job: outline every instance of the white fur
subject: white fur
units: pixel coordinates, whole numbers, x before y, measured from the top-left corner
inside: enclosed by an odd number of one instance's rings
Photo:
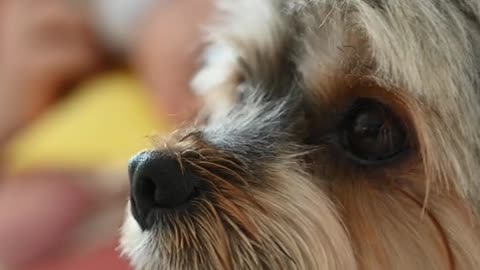
[[[105,44],[111,49],[118,52],[123,52],[129,48],[135,33],[140,25],[142,20],[153,6],[165,1],[166,0],[86,0],[89,9],[95,26],[100,35],[104,40]]]

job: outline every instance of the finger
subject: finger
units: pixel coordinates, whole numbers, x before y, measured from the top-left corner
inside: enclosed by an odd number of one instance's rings
[[[57,50],[52,50],[43,56],[45,57],[37,58],[30,62],[32,74],[39,74],[39,77],[34,80],[40,81],[46,78],[51,78],[51,80],[61,83],[75,79],[87,73],[96,69],[100,63],[99,59],[93,48],[79,45],[66,48],[60,48]],[[45,81],[46,84],[51,82]]]
[[[86,24],[77,14],[73,14],[66,9],[53,7],[52,9],[44,11],[42,15],[29,23],[32,25],[27,34],[29,39],[28,41],[38,45],[42,48],[54,45],[63,44],[69,44],[79,42],[79,39],[86,38]]]
[[[28,18],[35,23],[40,22],[46,18],[61,18],[61,20],[67,20],[73,23],[83,23],[86,13],[81,9],[79,9],[79,5],[76,4],[71,1],[61,0],[44,0],[40,1],[36,0],[12,0],[10,1],[16,2],[18,1],[17,10],[21,10],[24,14],[29,14]]]
[[[28,182],[17,182],[4,185],[0,193],[0,240],[0,260],[10,266],[15,267],[34,260],[59,245],[69,230],[83,218],[90,211],[89,198],[78,189],[64,181],[32,181]]]
[[[169,5],[162,6],[160,10],[154,10],[147,19],[144,27],[139,30],[134,46],[132,55],[135,68],[142,74],[143,78],[154,92],[153,95],[158,106],[166,109],[170,117],[175,121],[187,120],[198,108],[199,101],[189,90],[189,81],[195,69],[195,60],[198,46],[201,42],[201,26],[207,21],[211,8],[211,0],[182,0],[169,2]],[[176,25],[174,30],[169,26]],[[164,42],[166,37],[170,42]]]

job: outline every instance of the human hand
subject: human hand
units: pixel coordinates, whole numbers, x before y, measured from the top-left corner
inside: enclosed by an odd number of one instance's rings
[[[134,42],[132,55],[135,67],[146,84],[152,90],[151,95],[158,108],[162,108],[162,113],[166,113],[176,123],[187,121],[195,115],[200,106],[200,100],[190,90],[190,82],[197,67],[196,63],[199,57],[202,40],[203,30],[213,6],[211,0],[178,0],[160,4],[157,9],[153,9],[140,28]]]
[[[63,179],[54,179],[50,176],[40,180],[33,176],[20,179],[5,179],[0,190],[0,265],[17,269],[41,259],[56,249],[60,247],[69,234],[92,210],[92,199],[86,191]]]
[[[44,108],[55,96],[65,84],[73,82],[99,66],[101,57],[99,51],[92,40],[92,36],[89,32],[88,26],[80,12],[66,0],[45,0],[41,1],[25,0],[0,0],[0,142],[5,134],[22,125],[33,116]]]

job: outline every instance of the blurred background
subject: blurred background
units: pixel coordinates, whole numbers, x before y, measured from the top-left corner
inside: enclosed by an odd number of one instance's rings
[[[211,5],[207,0],[0,0],[0,269],[23,270],[129,269],[128,263],[121,258],[117,250],[118,234],[128,196],[127,164],[130,157],[141,150],[152,146],[151,135],[166,135],[178,125],[188,124],[201,104],[190,90],[189,81],[198,64],[203,26],[208,21]]]

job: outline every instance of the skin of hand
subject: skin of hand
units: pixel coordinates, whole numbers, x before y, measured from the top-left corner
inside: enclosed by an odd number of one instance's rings
[[[201,105],[199,99],[191,92],[189,84],[194,73],[198,68],[199,53],[202,46],[204,30],[209,18],[213,4],[211,0],[176,0],[162,3],[148,14],[134,39],[132,54],[134,66],[151,91],[152,96],[157,108],[163,108],[160,113],[167,114],[174,123],[180,123],[190,120],[196,113]]]
[[[62,246],[63,241],[68,237],[74,227],[92,211],[93,201],[89,194],[77,186],[61,178],[49,177],[39,181],[39,177],[35,175],[34,179],[11,179],[0,188],[0,264],[10,267],[9,269],[16,269],[41,259]]]
[[[66,0],[0,0],[0,150],[3,143],[19,128],[23,127],[35,116],[49,105],[66,84],[73,83],[99,68],[102,63],[102,54],[96,45],[82,14]],[[54,177],[36,175],[29,180],[21,179],[6,179],[3,175],[0,181],[0,263],[10,267],[16,267],[36,260],[61,245],[63,237],[91,211],[91,204],[88,193],[79,189],[64,179],[60,180]]]
[[[100,51],[93,40],[84,16],[71,4],[67,1],[61,0],[44,0],[40,1],[26,0],[0,0],[0,142],[6,135],[22,125],[46,107],[64,86],[77,80],[99,67],[102,58]]]

